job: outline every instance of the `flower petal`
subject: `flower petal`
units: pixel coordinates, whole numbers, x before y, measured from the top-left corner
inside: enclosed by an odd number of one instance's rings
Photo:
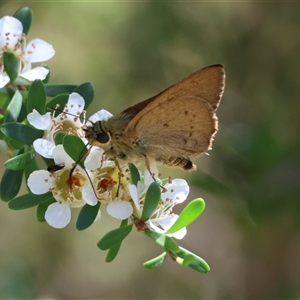
[[[163,230],[166,231],[175,223],[179,216],[176,214],[172,214],[163,219],[159,221],[160,226],[165,229]],[[171,236],[177,239],[181,239],[185,236],[187,232],[186,227],[184,227],[182,228],[176,232],[172,234],[168,234],[168,236]]]
[[[178,218],[179,216],[175,214],[171,214],[173,215],[169,215],[162,219],[158,220],[150,220],[149,223],[150,228],[157,232],[162,233],[166,232],[175,222]],[[186,227],[182,228],[176,232],[171,234],[166,234],[169,236],[173,237],[177,239],[181,239],[185,236],[187,232]]]
[[[103,109],[90,116],[89,118],[86,125],[88,126],[92,126],[92,123],[99,121],[106,121],[113,116],[111,113],[104,109]],[[89,122],[90,121],[92,122]]]
[[[95,170],[99,168],[100,168],[102,160],[103,153],[104,153],[103,149],[102,149],[98,147],[92,147],[91,151],[86,158],[84,162],[85,169],[86,168],[90,170]]]
[[[23,26],[21,22],[17,19],[13,17],[9,16],[5,16],[0,19],[0,48],[6,47],[12,50],[15,48],[15,47],[19,42],[22,36],[23,30]]]
[[[34,108],[33,112],[29,113],[27,117],[28,120],[30,124],[36,128],[41,130],[45,130],[51,126],[51,113],[49,112],[45,113],[47,114],[42,115],[36,110]]]
[[[9,83],[10,80],[7,74],[2,72],[0,72],[0,88],[2,88],[8,83]]]
[[[46,78],[46,77],[49,72],[50,71],[46,68],[40,66],[29,70],[20,74],[20,76],[30,81],[34,81],[34,80],[38,79],[42,80]]]
[[[71,93],[69,97],[68,102],[66,106],[66,109],[69,114],[66,116],[69,117],[74,118],[74,115],[78,115],[79,116],[82,112],[84,108],[85,102],[84,98],[80,95],[77,93]]]
[[[54,147],[52,154],[53,154],[53,158],[55,162],[55,164],[59,164],[57,165],[63,164],[67,168],[72,168],[75,162],[74,161],[65,151],[63,147],[64,146],[60,144]]]
[[[46,61],[53,57],[55,53],[55,51],[52,46],[52,45],[41,39],[34,39],[27,44],[24,56],[25,60],[32,62],[30,63],[42,62]]]
[[[44,194],[48,192],[53,187],[54,183],[54,179],[48,171],[44,170],[39,170],[31,173],[28,178],[27,183],[28,186],[32,193],[38,195]]]
[[[95,206],[98,202],[98,200],[95,194],[95,192],[92,186],[91,185],[87,185],[82,188],[82,196],[85,202],[90,205],[93,206]]]
[[[49,225],[55,228],[59,229],[63,228],[70,222],[71,218],[71,210],[69,205],[65,203],[61,203],[57,202],[49,205],[46,211],[45,215],[45,219]]]
[[[126,201],[122,201],[118,200],[116,201],[110,202],[107,207],[107,213],[113,217],[117,219],[121,220],[129,218],[132,214],[133,213],[133,209],[132,205],[128,202]]]
[[[40,139],[36,139],[33,143],[33,146],[36,152],[40,154],[42,156],[46,158],[53,158],[53,157],[52,153],[55,147],[55,144],[45,139],[39,138]]]
[[[129,188],[129,192],[134,203],[138,210],[140,210],[140,206],[138,192],[137,188],[134,184],[130,184],[128,188]]]
[[[187,197],[189,193],[189,187],[187,183],[184,179],[172,179],[171,183],[166,184],[164,187],[167,191],[162,193],[161,196],[162,200],[164,201],[168,199],[172,199],[176,201],[176,203],[181,203],[186,200]]]

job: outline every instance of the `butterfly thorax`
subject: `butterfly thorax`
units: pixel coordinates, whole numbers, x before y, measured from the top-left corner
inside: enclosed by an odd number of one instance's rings
[[[86,137],[91,145],[97,146],[103,149],[107,157],[116,158],[126,161],[132,162],[137,161],[144,156],[142,149],[143,149],[143,145],[139,142],[133,131],[125,131],[126,124],[124,124],[124,120],[119,118],[117,119],[114,117],[106,121],[100,121],[96,122],[91,126],[87,126],[85,130],[86,134]]]

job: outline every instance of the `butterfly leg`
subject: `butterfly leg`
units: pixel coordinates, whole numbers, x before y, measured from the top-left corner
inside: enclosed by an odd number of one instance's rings
[[[145,165],[150,174],[153,179],[154,183],[156,181],[155,177],[156,176],[154,175],[159,176],[158,172],[155,173],[153,169],[155,169],[156,172],[157,170],[156,163],[154,166],[153,160],[151,163],[151,161],[146,155],[144,156],[145,160]],[[151,170],[152,168],[152,172]]]

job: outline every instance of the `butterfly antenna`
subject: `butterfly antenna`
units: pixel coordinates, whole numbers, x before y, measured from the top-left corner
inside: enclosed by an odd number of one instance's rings
[[[83,121],[85,121],[85,117],[82,117],[79,115],[72,114],[66,111],[58,109],[59,105],[59,104],[56,105],[58,106],[54,108],[52,107],[47,107],[47,109],[52,111],[57,112],[68,115],[73,116],[82,120]],[[85,114],[85,111],[81,112]]]

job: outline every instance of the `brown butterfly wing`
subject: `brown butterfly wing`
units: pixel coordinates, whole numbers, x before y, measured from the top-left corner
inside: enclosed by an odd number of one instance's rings
[[[214,65],[198,71],[190,75],[186,78],[170,87],[156,96],[136,105],[142,105],[142,109],[131,120],[126,127],[126,131],[133,131],[138,138],[142,146],[147,149],[147,153],[156,158],[163,156],[171,156],[196,157],[210,148],[214,134],[217,130],[217,120],[215,113],[221,99],[224,89],[225,73],[222,65]]]
[[[170,97],[177,96],[177,97],[188,96],[198,96],[208,101],[216,110],[218,106],[224,91],[225,83],[225,72],[222,65],[212,65],[197,71],[191,74],[187,77],[171,86],[162,92],[123,111],[122,114],[131,112],[134,116],[128,124],[126,128],[134,128],[140,118],[146,115],[148,111],[159,105]]]

